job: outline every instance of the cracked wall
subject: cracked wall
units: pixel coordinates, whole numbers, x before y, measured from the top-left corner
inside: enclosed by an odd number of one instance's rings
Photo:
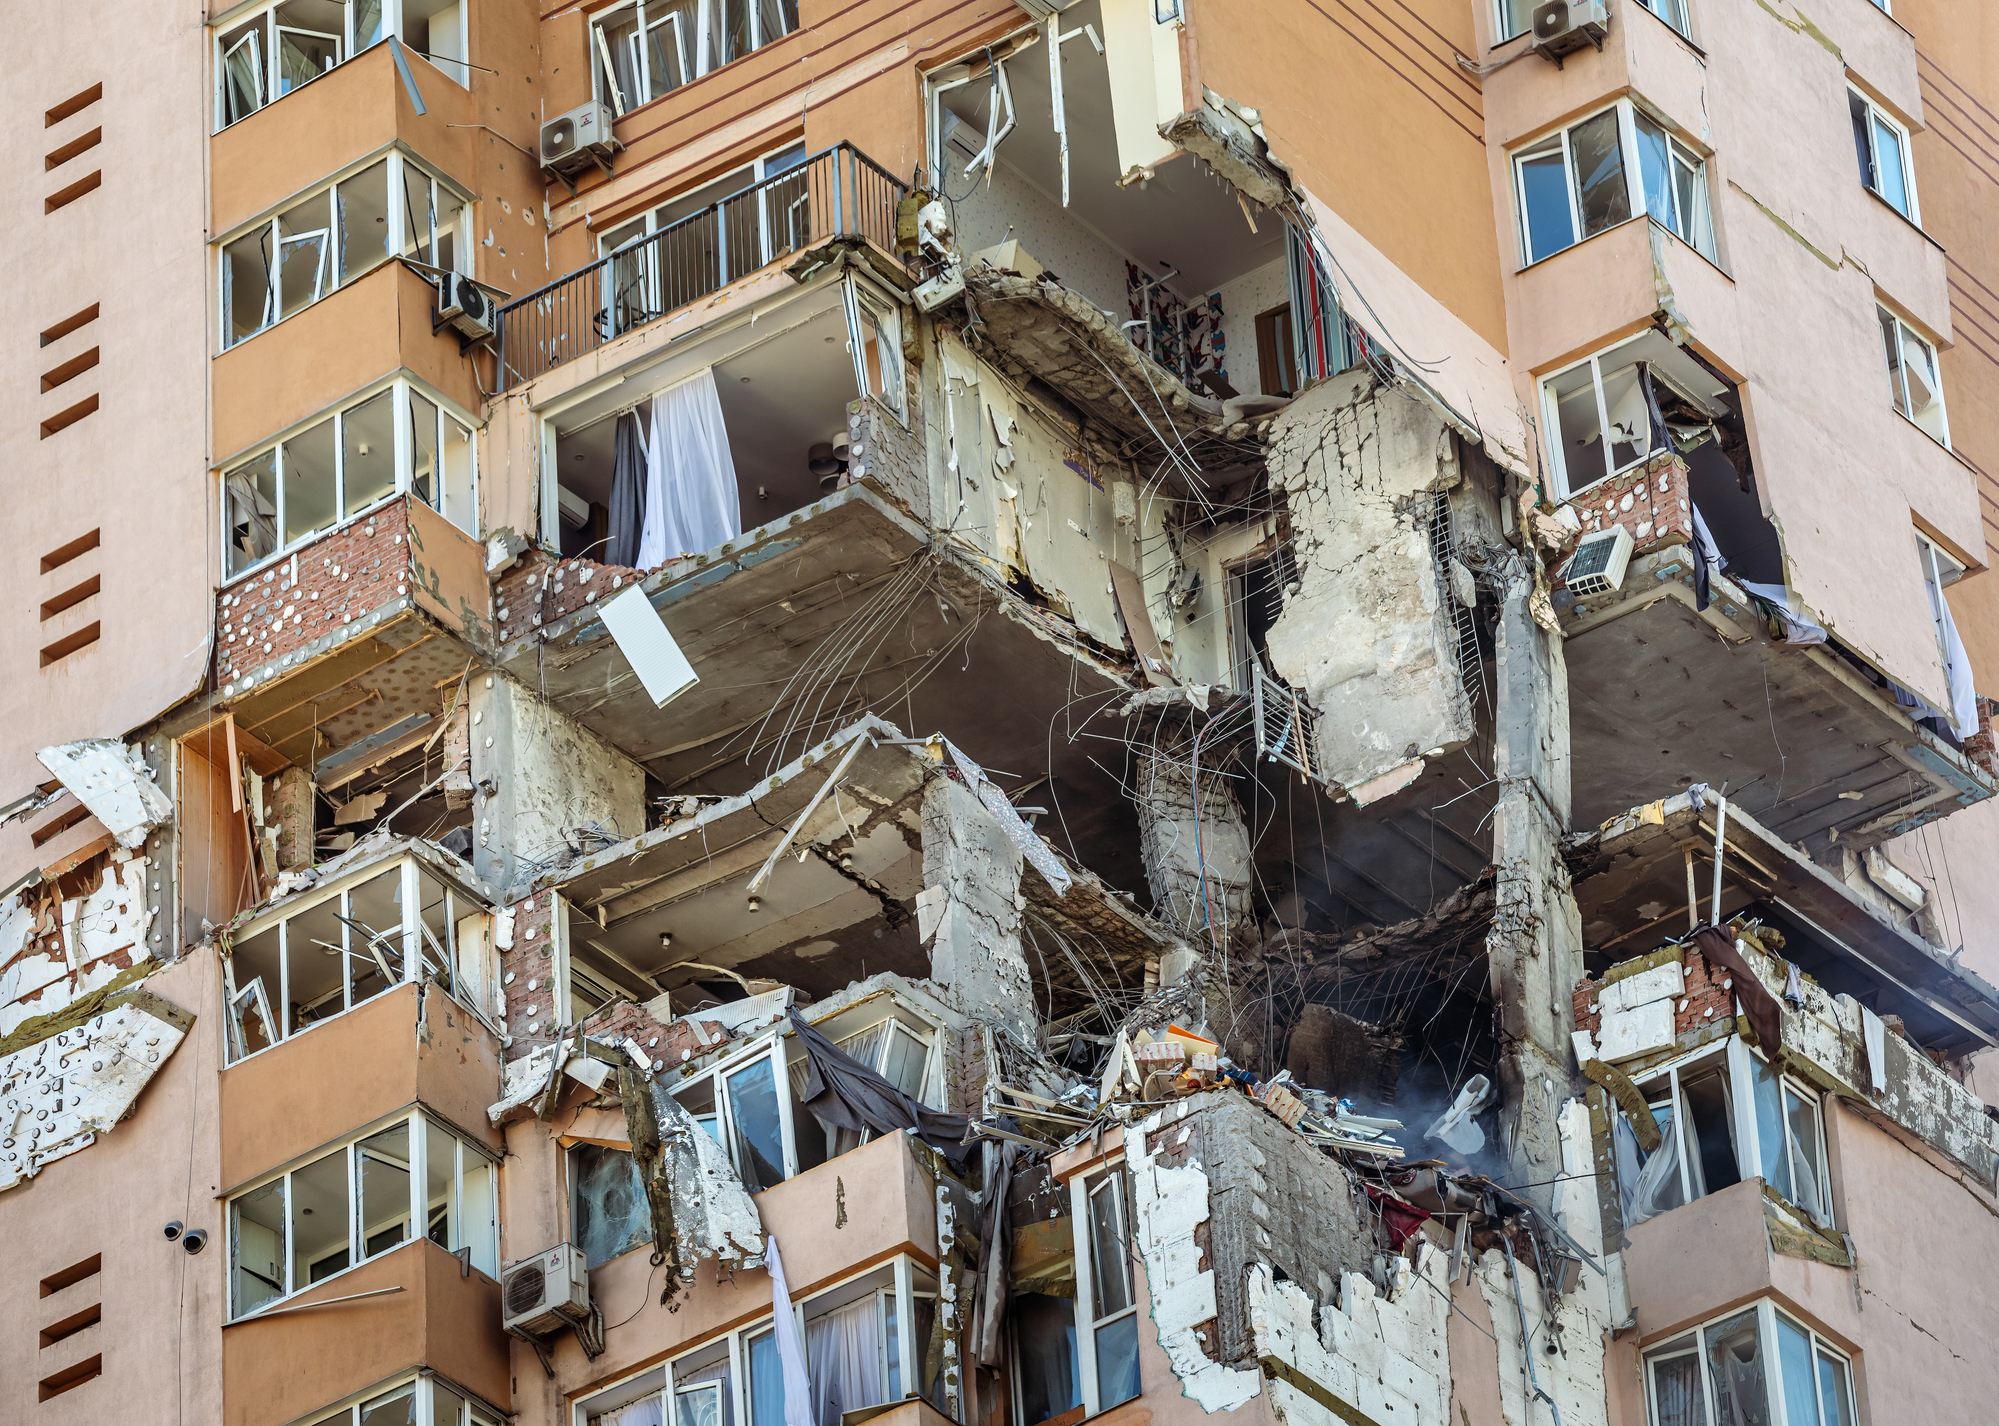
[[[1454,435],[1430,408],[1398,391],[1381,387],[1369,369],[1361,368],[1312,387],[1276,418],[1271,429],[1270,481],[1288,503],[1298,577],[1267,639],[1272,666],[1321,711],[1315,760],[1321,773],[1364,803],[1401,787],[1420,771],[1423,759],[1461,745],[1474,735],[1473,715],[1456,655],[1449,580],[1441,576],[1429,535],[1435,495],[1461,481]]]
[[[157,911],[156,888],[148,884],[149,858],[118,848],[87,860],[78,868],[23,891],[0,904],[0,1038],[13,1034],[25,1021],[57,1012],[79,997],[104,986],[150,958],[149,935]]]
[[[1227,779],[1218,772],[1203,769],[1196,789],[1191,761],[1183,763],[1172,752],[1143,751],[1137,758],[1135,781],[1142,853],[1156,915],[1205,944],[1210,926],[1223,950],[1238,943],[1253,923],[1250,844],[1237,801]]]
[[[947,777],[932,779],[922,802],[923,890],[916,899],[921,937],[930,948],[933,980],[950,988],[963,1011],[1004,1023],[1032,1041],[1037,1019],[1033,989],[1020,938],[1022,855],[970,790]]]

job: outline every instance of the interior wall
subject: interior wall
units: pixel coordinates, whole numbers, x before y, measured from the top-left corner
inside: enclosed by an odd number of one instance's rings
[[[1241,395],[1260,394],[1264,389],[1259,360],[1256,330],[1258,315],[1276,307],[1290,304],[1288,263],[1281,259],[1254,270],[1222,286],[1223,317],[1221,331],[1224,343],[1223,375]]]
[[[1059,197],[1044,192],[1004,160],[1004,143],[989,186],[982,176],[969,194],[951,204],[958,248],[968,259],[1010,238],[1068,287],[1123,321],[1128,313],[1126,261],[1128,257],[1061,207]],[[962,177],[963,161],[948,148],[953,193],[970,181]]]
[[[222,925],[252,901],[248,885],[249,836],[243,812],[233,807],[225,731],[220,723],[179,742],[178,799],[177,820],[182,914],[181,937],[186,943],[201,939],[204,923]]]

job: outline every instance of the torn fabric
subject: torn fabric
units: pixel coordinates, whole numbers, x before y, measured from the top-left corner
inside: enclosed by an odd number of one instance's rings
[[[767,1242],[765,1261],[773,1286],[773,1327],[779,1355],[784,1404],[783,1415],[785,1426],[817,1426],[813,1418],[810,1380],[806,1368],[802,1341],[777,1241],[773,1236]]]
[[[1739,950],[1733,934],[1709,924],[1695,932],[1696,944],[1711,965],[1720,965],[1734,980],[1733,993],[1750,1023],[1759,1047],[1768,1055],[1774,1056],[1781,1043],[1781,1008],[1779,1002],[1761,982]]]
[[[962,1143],[968,1121],[962,1117],[930,1109],[842,1051],[804,1020],[795,1008],[789,1011],[790,1022],[807,1052],[806,1078],[798,1094],[799,1103],[828,1128],[884,1134],[911,1129],[962,1173],[969,1161],[974,1147]]]
[[[1691,511],[1695,560],[1694,569],[1694,585],[1697,612],[1704,612],[1712,600],[1712,580],[1721,574],[1722,562],[1717,549],[1697,506],[1693,504]]]
[[[1824,628],[1791,610],[1789,590],[1785,586],[1740,580],[1741,587],[1769,610],[1784,626],[1786,643],[1796,646],[1824,644],[1828,637]]]
[[[1944,636],[1946,671],[1949,683],[1951,724],[1960,740],[1978,732],[1977,700],[1967,654],[1959,636],[1948,602],[1940,589],[1935,591],[1940,627]]]
[[[1024,857],[1043,877],[1058,896],[1065,896],[1072,883],[1072,878],[1046,843],[1021,817],[1003,791],[988,778],[979,766],[946,738],[945,744],[965,784],[974,791],[1008,838],[1022,853]]]
[[[651,1073],[643,1048],[628,1038],[624,1046],[634,1063],[618,1068],[618,1091],[624,1106],[634,1160],[651,1209],[655,1249],[677,1280],[685,1280],[702,1257],[748,1265],[761,1258],[767,1247],[758,1209],[720,1144],[707,1134]]]
[[[986,1186],[981,1207],[979,1261],[971,1327],[973,1360],[983,1366],[997,1366],[1002,1362],[1005,1348],[1005,1325],[1009,1312],[1010,1294],[1008,1199],[1021,1146],[1012,1142],[991,1144],[983,1180]],[[1018,1121],[1008,1121],[1017,1130]]]
[[[54,746],[37,752],[37,759],[110,831],[120,846],[134,850],[143,845],[147,832],[172,818],[173,802],[156,783],[138,748],[115,739],[92,739]]]

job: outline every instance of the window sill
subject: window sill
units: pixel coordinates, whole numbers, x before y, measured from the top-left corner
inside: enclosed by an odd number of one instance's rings
[[[1656,22],[1661,24],[1696,56],[1703,59],[1707,58],[1707,51],[1692,39],[1690,35],[1676,27],[1645,5],[1641,1],[1636,8],[1651,16]]]
[[[1902,422],[1942,449],[1970,469],[1977,469],[1956,453],[1948,440],[1936,436],[1916,422],[1898,407],[1893,407],[1894,413]]]

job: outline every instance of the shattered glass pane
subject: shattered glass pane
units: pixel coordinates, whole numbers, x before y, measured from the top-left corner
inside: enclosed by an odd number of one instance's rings
[[[1673,1342],[1648,1357],[1655,1426],[1706,1426],[1706,1403],[1694,1338],[1690,1335]]]
[[[284,499],[284,542],[287,546],[313,532],[330,527],[337,518],[334,421],[324,420],[282,444]]]
[[[1519,159],[1523,219],[1527,232],[1528,262],[1536,262],[1573,244],[1575,240],[1575,227],[1560,141],[1556,140],[1541,150]]]
[[[1647,213],[1683,238],[1688,235],[1679,215],[1673,179],[1670,142],[1663,129],[1642,114],[1635,116],[1637,146],[1639,153],[1642,189]]]
[[[1650,453],[1651,423],[1638,366],[1635,362],[1605,372],[1602,379],[1604,408],[1609,421],[1610,465],[1613,474],[1645,460]]]
[[[1891,398],[1897,410],[1907,415],[1909,409],[1902,364],[1902,353],[1898,324],[1895,318],[1884,310],[1878,310],[1882,331],[1891,386]]]
[[[343,1147],[292,1173],[290,1215],[293,1261],[292,1281],[295,1291],[348,1267],[350,1259],[349,1226],[350,1205],[347,1152]]]
[[[766,1058],[727,1076],[731,1117],[737,1143],[737,1163],[747,1188],[753,1193],[785,1180],[784,1157],[777,1093],[771,1062]]]
[[[1775,1070],[1761,1060],[1754,1060],[1752,1091],[1756,1132],[1759,1170],[1766,1184],[1788,1202],[1797,1202],[1784,1139],[1784,1126],[1780,1099],[1781,1089]]]
[[[284,1293],[285,1267],[284,1183],[281,1179],[233,1200],[231,1207],[232,1260],[231,1265],[232,1314],[239,1317]]]
[[[1118,1312],[1132,1304],[1132,1286],[1117,1179],[1110,1176],[1092,1189],[1089,1200],[1090,1221],[1091,1269],[1095,1299],[1095,1316],[1100,1319]]]
[[[1575,125],[1569,132],[1581,218],[1581,234],[1584,239],[1630,219],[1631,204],[1624,171],[1624,160],[1619,136],[1618,113],[1613,108]]]
[[[356,1150],[363,1256],[371,1257],[407,1241],[411,1206],[410,1142],[407,1122],[364,1139]]]
[[[418,1426],[415,1403],[415,1383],[410,1383],[384,1395],[362,1404],[360,1410],[361,1426]]]
[[[574,1226],[577,1245],[584,1253],[592,1269],[649,1241],[652,1233],[650,1210],[634,1158],[629,1151],[585,1143],[574,1150],[571,1161],[574,1178]]]
[[[351,1003],[357,1005],[404,979],[400,868],[394,868],[354,888],[349,894],[349,916],[353,923],[348,964],[352,982]]]
[[[273,262],[271,227],[267,222],[223,247],[223,269],[222,276],[227,325],[224,345],[231,345],[257,332],[274,320],[275,302],[271,277]]]
[[[1600,415],[1591,365],[1586,362],[1549,380],[1548,389],[1558,434],[1557,449],[1566,478],[1567,492],[1573,494],[1608,475],[1604,460]]]
[[[277,544],[277,491],[276,450],[258,455],[229,473],[226,479],[229,502],[227,574],[236,575],[275,551]]]
[[[1706,1330],[1709,1367],[1719,1419],[1733,1426],[1775,1426],[1758,1338],[1757,1310],[1752,1308]]]

